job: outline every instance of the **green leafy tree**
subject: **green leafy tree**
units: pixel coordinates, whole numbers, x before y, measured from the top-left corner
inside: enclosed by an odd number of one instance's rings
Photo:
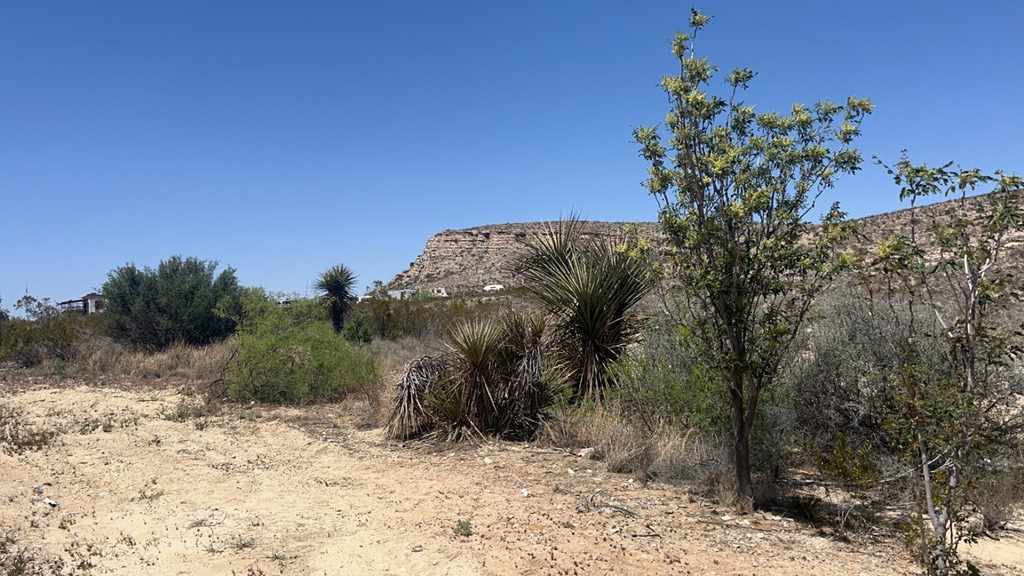
[[[116,340],[152,350],[160,350],[176,342],[181,342],[192,345],[203,345],[225,338],[233,332],[243,290],[238,284],[234,269],[228,268],[215,275],[217,262],[174,256],[160,263],[155,270],[147,267],[141,270],[132,263],[112,270],[102,290],[107,303],[103,315],[108,333]]]
[[[888,424],[918,478],[918,513],[912,521],[921,561],[930,574],[977,573],[975,568],[958,557],[958,543],[970,537],[965,523],[970,506],[980,505],[978,487],[995,472],[993,463],[1007,460],[999,451],[1019,445],[1024,424],[1024,382],[1013,366],[1023,351],[1024,336],[1006,315],[1022,295],[1004,261],[1007,242],[1024,231],[1024,180],[1001,173],[989,176],[976,169],[952,169],[952,162],[938,168],[912,164],[905,155],[894,167],[884,166],[901,190],[901,200],[910,200],[912,213],[909,235],[888,237],[877,245],[875,266],[886,282],[891,305],[905,306],[904,338],[898,344],[899,362],[894,400],[898,408]],[[913,207],[918,199],[938,194],[958,200],[943,207],[933,224],[921,233]],[[916,342],[929,337],[940,342],[943,363],[939,367],[925,360]],[[980,186],[995,184],[994,190],[984,198],[969,200],[967,196]],[[938,326],[935,335],[925,332],[925,318]]]
[[[323,293],[322,297],[329,314],[335,334],[341,334],[346,317],[354,304],[355,296],[354,289],[357,277],[351,269],[344,265],[336,265],[322,272],[314,287]]]
[[[576,398],[599,401],[611,378],[611,367],[632,343],[638,340],[640,327],[637,306],[650,291],[653,281],[644,260],[625,244],[607,241],[587,240],[582,235],[582,223],[575,217],[548,227],[547,232],[526,243],[528,254],[520,267],[527,291],[543,308],[551,319],[551,347],[555,362],[575,389]]]
[[[796,103],[789,114],[758,113],[739,98],[755,75],[750,69],[736,69],[725,76],[726,97],[711,94],[710,82],[718,69],[694,52],[694,40],[710,19],[692,9],[689,34],[676,33],[671,47],[680,65],[679,74],[661,79],[671,107],[663,127],[638,127],[633,135],[650,167],[646,187],[659,203],[661,224],[677,251],[672,267],[686,296],[693,326],[727,386],[734,443],[737,492],[742,505],[750,505],[752,494],[749,445],[761,392],[775,381],[781,364],[815,296],[830,282],[841,265],[838,248],[849,232],[837,203],[823,215],[821,227],[813,231],[807,220],[821,195],[842,175],[857,171],[862,157],[851,145],[860,132],[861,120],[873,110],[869,100],[849,98],[844,106],[823,100],[811,107]]]

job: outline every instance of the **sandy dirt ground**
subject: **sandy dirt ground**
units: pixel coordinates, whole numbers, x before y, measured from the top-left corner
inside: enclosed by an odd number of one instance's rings
[[[524,444],[490,443],[444,448],[422,444],[402,445],[386,440],[379,429],[358,429],[350,407],[278,408],[228,408],[219,414],[176,421],[164,417],[187,399],[173,389],[108,389],[85,387],[23,386],[0,382],[0,404],[21,411],[23,420],[64,431],[45,449],[18,455],[0,454],[0,530],[9,560],[17,553],[40,573],[150,575],[229,574],[247,575],[459,575],[842,574],[872,576],[917,573],[901,544],[892,535],[842,542],[783,515],[762,512],[739,517],[691,495],[684,487],[638,482],[606,471],[601,463],[558,450]],[[1024,539],[1010,533],[999,541],[986,541],[971,551],[990,574],[1024,574]]]

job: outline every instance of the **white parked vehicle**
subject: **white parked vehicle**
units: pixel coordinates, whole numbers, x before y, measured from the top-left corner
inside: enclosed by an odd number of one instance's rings
[[[490,285],[484,286],[483,290],[486,292],[495,292],[503,290],[504,286],[500,284],[494,284]]]

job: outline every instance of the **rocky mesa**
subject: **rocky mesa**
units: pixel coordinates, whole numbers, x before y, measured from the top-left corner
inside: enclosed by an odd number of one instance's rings
[[[438,288],[461,292],[481,290],[485,285],[498,284],[511,288],[523,285],[515,273],[515,262],[523,252],[523,243],[546,232],[551,223],[540,222],[489,225],[457,230],[446,230],[435,235],[428,240],[424,249],[407,270],[397,275],[387,286],[393,290],[413,289],[426,290]],[[622,234],[627,222],[585,222],[583,228],[584,236],[613,239]],[[644,234],[658,234],[658,223],[635,223]]]
[[[423,251],[405,271],[399,274],[388,283],[388,288],[392,290],[445,288],[449,291],[464,292],[480,291],[485,285],[500,284],[509,288],[519,287],[523,284],[515,272],[515,263],[523,253],[523,243],[547,231],[552,222],[529,222],[488,225],[458,230],[446,230],[435,235],[428,240]],[[854,243],[858,248],[867,249],[879,240],[895,234],[908,234],[912,214],[910,208],[855,219],[859,233]],[[640,233],[653,238],[660,236],[659,225],[654,222],[629,223],[588,221],[583,223],[584,235],[611,239],[621,236],[627,223],[638,227]],[[919,230],[926,228],[934,221],[942,218],[957,206],[960,200],[950,200],[916,208]],[[1014,234],[1005,244],[1006,252],[1002,255],[1003,262],[1016,272],[1024,261],[1024,234]],[[983,208],[986,196],[982,195],[966,199],[965,210],[972,215]]]

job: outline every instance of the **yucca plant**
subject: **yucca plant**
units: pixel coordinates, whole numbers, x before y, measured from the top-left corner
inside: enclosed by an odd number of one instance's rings
[[[543,367],[545,323],[543,319],[513,312],[504,314],[499,318],[472,319],[455,325],[450,332],[450,352],[409,362],[396,391],[387,427],[389,436],[403,439],[426,433],[435,433],[450,441],[485,434],[524,438],[532,436],[540,424],[541,413],[555,401],[559,389],[549,384],[551,372]]]
[[[355,297],[354,288],[357,277],[353,271],[345,265],[339,264],[328,269],[322,273],[315,284],[315,288],[323,293],[322,297],[328,311],[335,334],[341,334],[345,318],[352,307]]]
[[[639,319],[635,309],[651,289],[653,280],[645,263],[617,242],[584,239],[582,235],[582,223],[574,217],[548,226],[547,232],[526,245],[528,252],[520,267],[528,291],[548,313],[552,321],[552,347],[556,360],[556,366],[568,375],[574,387],[576,400],[591,399],[598,402],[609,381],[608,369],[639,336]]]
[[[436,410],[445,411],[443,403],[439,406],[436,399],[445,394],[440,390],[449,379],[448,373],[450,362],[449,354],[439,354],[432,356],[427,356],[412,360],[406,364],[404,373],[397,386],[385,430],[388,436],[397,439],[409,439],[437,426]],[[452,418],[457,418],[457,408]]]
[[[493,431],[497,418],[496,391],[508,374],[499,354],[504,344],[505,335],[501,325],[488,318],[482,319],[477,318],[456,325],[452,328],[450,346],[454,355],[453,374],[461,403],[459,418],[454,424],[454,428],[464,427],[480,433]]]

